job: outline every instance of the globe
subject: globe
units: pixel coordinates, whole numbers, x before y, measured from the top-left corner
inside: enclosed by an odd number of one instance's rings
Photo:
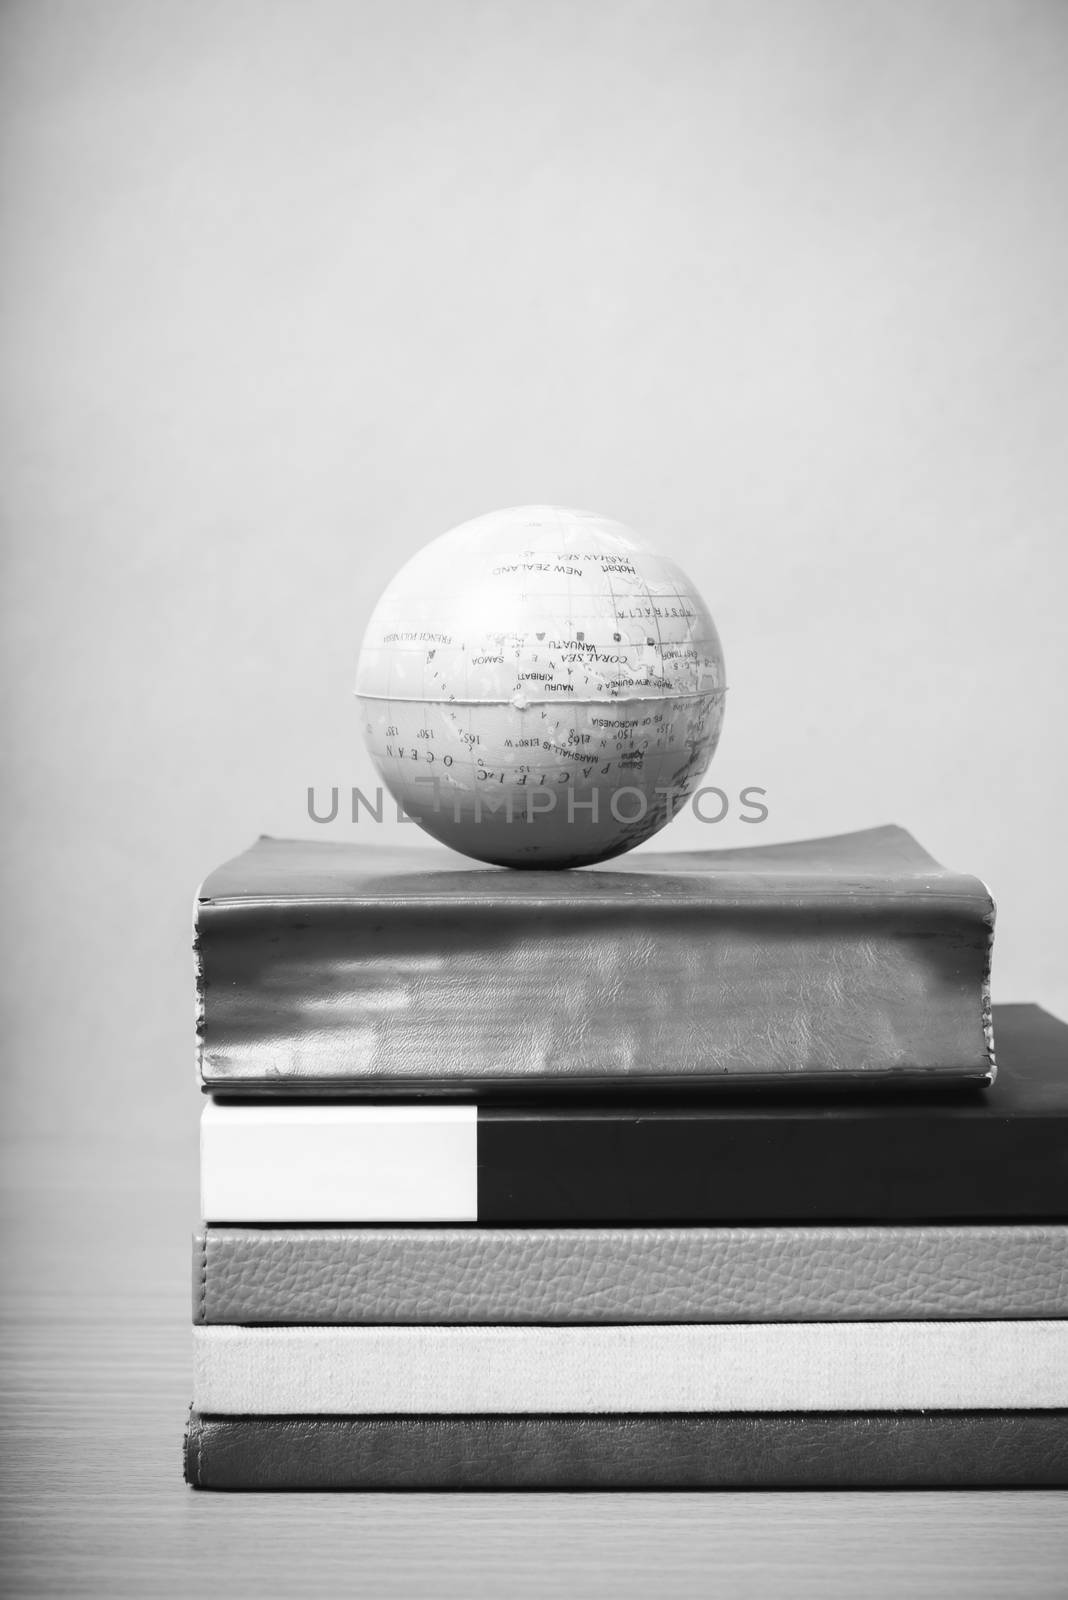
[[[361,649],[356,683],[366,741],[380,776],[405,813],[436,839],[477,860],[517,868],[569,868],[609,859],[649,839],[670,820],[697,785],[720,738],[725,692],[723,652],[710,612],[682,570],[620,523],[592,513],[550,506],[528,506],[492,512],[447,532],[419,551],[398,573],[373,611]]]

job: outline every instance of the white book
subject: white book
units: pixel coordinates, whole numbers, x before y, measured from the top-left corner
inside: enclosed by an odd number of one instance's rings
[[[221,1104],[208,1102],[201,1118],[201,1212],[206,1223],[299,1223],[357,1219],[369,1221],[473,1221],[477,1219],[477,1114],[474,1105]]]
[[[345,1414],[596,1413],[1068,1408],[1068,1320],[1017,1321],[557,1326],[195,1327],[193,1407],[208,1414]]]

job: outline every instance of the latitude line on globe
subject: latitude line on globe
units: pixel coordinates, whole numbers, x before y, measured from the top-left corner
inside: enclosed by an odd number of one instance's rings
[[[601,696],[592,697],[585,703],[599,705],[652,703],[663,699],[664,695],[654,694]],[[497,706],[508,706],[514,703],[512,698],[496,699],[451,696],[443,705],[472,706],[480,705]],[[362,691],[359,698],[386,703],[411,704],[419,705],[425,703],[422,697],[391,694],[378,694]],[[715,689],[670,697],[674,704],[683,701],[704,700],[727,693],[727,685]],[[567,697],[543,697],[526,696],[527,705],[559,704],[575,706],[577,702]]]

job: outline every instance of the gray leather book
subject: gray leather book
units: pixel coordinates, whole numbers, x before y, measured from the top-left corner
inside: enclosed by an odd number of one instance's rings
[[[185,1481],[197,1488],[227,1490],[500,1490],[1005,1488],[1068,1487],[1068,1411],[1028,1411],[463,1417],[290,1416],[220,1417],[191,1412],[185,1443]]]
[[[884,827],[834,838],[727,851],[640,852],[580,871],[517,871],[480,866],[440,849],[264,839],[206,879],[196,905],[200,1072],[205,1089],[227,1095],[497,1096],[675,1088],[690,1091],[737,1083],[831,1085],[913,1082],[934,1087],[989,1082],[995,1069],[988,994],[994,905],[979,879],[945,870],[899,827]]]
[[[1051,1223],[1019,1226],[631,1228],[244,1228],[208,1227],[193,1240],[193,1320],[201,1324],[563,1324],[1068,1318],[1068,1225]]]

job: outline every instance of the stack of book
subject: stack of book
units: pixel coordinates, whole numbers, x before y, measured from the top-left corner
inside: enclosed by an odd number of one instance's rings
[[[899,828],[743,851],[639,854],[582,872],[514,872],[474,866],[448,852],[264,840],[206,880],[197,907],[204,1222],[194,1257],[194,1397],[184,1456],[190,1484],[223,1489],[852,1487],[1068,1485],[1068,1028],[1031,1005],[998,1008],[996,1082],[988,990],[994,906],[979,880],[943,870]]]

